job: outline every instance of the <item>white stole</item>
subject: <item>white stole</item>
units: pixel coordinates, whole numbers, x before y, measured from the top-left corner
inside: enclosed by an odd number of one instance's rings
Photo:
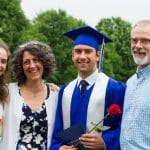
[[[88,106],[87,117],[87,131],[91,129],[94,126],[91,123],[91,122],[96,123],[100,121],[104,116],[105,97],[107,85],[109,77],[107,76],[103,73],[99,73],[91,94]],[[73,92],[77,82],[77,79],[74,80],[68,84],[68,85],[64,90],[62,98],[62,107],[63,123],[64,129],[70,127],[70,112],[71,112],[70,108]]]

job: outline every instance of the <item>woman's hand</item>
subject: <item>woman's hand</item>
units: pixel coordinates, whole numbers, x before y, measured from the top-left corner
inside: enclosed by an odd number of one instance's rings
[[[59,86],[53,83],[48,83],[49,86],[52,91],[58,91],[60,89]]]

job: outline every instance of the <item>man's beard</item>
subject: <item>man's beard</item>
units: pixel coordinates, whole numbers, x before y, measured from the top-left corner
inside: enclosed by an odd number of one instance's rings
[[[144,58],[141,58],[137,56],[136,56],[132,53],[133,58],[135,63],[139,66],[143,66],[149,64],[149,58],[147,54]]]

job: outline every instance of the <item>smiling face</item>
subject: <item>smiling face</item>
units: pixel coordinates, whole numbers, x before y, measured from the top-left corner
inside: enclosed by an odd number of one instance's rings
[[[86,45],[76,45],[73,50],[72,55],[72,59],[74,63],[78,70],[79,75],[83,78],[85,78],[91,74],[96,71],[97,67],[97,63],[99,60],[100,55],[99,54],[94,48]]]
[[[7,66],[8,55],[6,50],[4,48],[0,47],[0,76],[4,74],[6,70]]]
[[[142,68],[150,64],[150,23],[142,23],[144,24],[140,24],[135,27],[132,31],[131,36],[131,50],[134,60],[137,65],[139,65],[140,68]]]
[[[42,80],[40,79],[42,79],[43,71],[43,65],[41,61],[36,57],[29,52],[28,51],[24,51],[23,56],[23,61],[22,63],[23,71],[26,77],[26,81]]]

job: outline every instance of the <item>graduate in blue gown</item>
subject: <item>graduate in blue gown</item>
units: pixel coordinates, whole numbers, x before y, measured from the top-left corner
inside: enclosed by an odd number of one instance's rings
[[[68,150],[95,149],[99,150],[103,149],[110,150],[116,150],[120,149],[119,140],[121,119],[122,115],[111,116],[103,121],[102,125],[111,127],[109,129],[101,133],[96,132],[88,133],[87,132],[93,127],[93,123],[97,123],[107,114],[107,110],[111,104],[118,104],[122,111],[125,89],[126,87],[124,83],[119,82],[109,77],[103,73],[98,71],[97,63],[98,63],[101,54],[98,50],[103,41],[107,43],[112,41],[107,37],[96,30],[88,26],[85,26],[65,33],[65,35],[73,40],[72,60],[77,69],[78,73],[77,78],[61,87],[59,94],[58,106],[55,121],[54,132],[52,138],[50,150]],[[79,124],[82,126],[85,131],[85,133],[80,136],[80,143],[81,147],[76,147],[67,145],[63,140],[58,137],[59,133],[64,130]],[[71,137],[79,131],[73,130],[70,134],[66,134],[63,138]]]

